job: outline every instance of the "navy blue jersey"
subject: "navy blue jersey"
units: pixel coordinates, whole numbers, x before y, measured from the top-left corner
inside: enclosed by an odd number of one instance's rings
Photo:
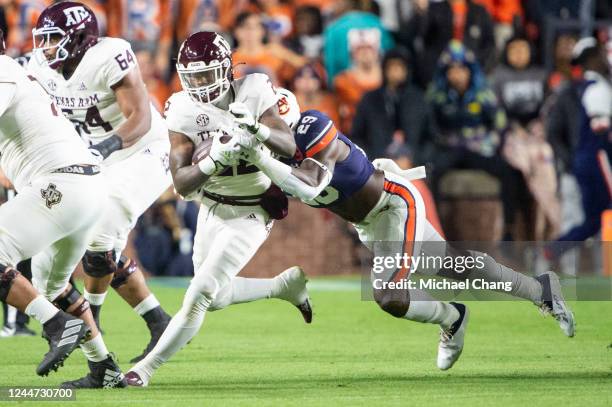
[[[327,115],[317,110],[309,110],[302,113],[294,134],[297,150],[294,160],[299,164],[304,158],[311,157],[328,147],[333,141],[338,139],[345,143],[350,149],[350,153],[345,160],[335,163],[331,184],[315,199],[306,203],[311,206],[318,207],[326,207],[335,205],[345,200],[362,188],[374,171],[374,167],[367,157],[364,151],[336,129],[335,125]]]

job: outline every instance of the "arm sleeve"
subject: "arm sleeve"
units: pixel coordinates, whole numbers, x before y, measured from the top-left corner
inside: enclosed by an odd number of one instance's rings
[[[332,174],[326,166],[311,158],[306,159],[314,162],[322,170],[324,174],[323,178],[318,185],[312,186],[306,183],[294,175],[291,167],[269,156],[265,156],[256,164],[271,180],[277,186],[287,193],[298,198],[303,201],[310,201],[317,197],[329,184],[332,178]]]
[[[10,106],[13,100],[16,93],[17,88],[15,83],[7,82],[0,82],[0,115],[1,117]]]

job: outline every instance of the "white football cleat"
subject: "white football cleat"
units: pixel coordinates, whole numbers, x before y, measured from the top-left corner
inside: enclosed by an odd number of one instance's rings
[[[442,370],[446,370],[452,367],[459,358],[463,350],[464,344],[465,333],[469,318],[469,313],[468,309],[465,305],[460,303],[450,302],[450,304],[456,308],[460,315],[458,320],[447,330],[441,330],[437,359],[437,367]]]
[[[278,294],[274,297],[288,301],[297,307],[301,313],[306,323],[311,323],[312,319],[312,309],[306,285],[307,281],[306,277],[301,267],[297,266],[293,266],[275,277],[277,279],[278,287]]]
[[[554,272],[548,271],[535,278],[542,284],[542,297],[541,301],[538,305],[542,313],[546,315],[550,314],[555,318],[564,334],[569,337],[573,337],[575,333],[575,321],[573,313],[567,305],[564,299],[559,278]]]
[[[16,328],[10,326],[4,325],[0,331],[0,338],[6,338],[10,337],[15,336],[16,332]]]

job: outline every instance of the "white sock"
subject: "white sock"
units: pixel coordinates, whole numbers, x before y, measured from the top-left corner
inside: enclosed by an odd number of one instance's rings
[[[161,305],[153,293],[152,293],[148,296],[133,308],[135,312],[136,312],[141,316],[142,316],[149,311]]]
[[[102,336],[99,332],[94,338],[80,345],[81,348],[84,354],[87,359],[93,362],[99,362],[104,360],[108,357],[109,353],[103,340]]]
[[[40,322],[42,324],[44,324],[56,315],[60,311],[42,295],[38,295],[37,297],[28,304],[25,310],[26,314]]]
[[[108,291],[103,293],[96,294],[92,293],[89,293],[85,288],[84,291],[84,298],[91,304],[89,305],[100,306],[104,303]]]
[[[436,300],[427,293],[420,290],[410,290],[410,301],[409,308],[404,318],[409,320],[426,323],[438,324],[444,329],[448,329],[453,323],[457,321],[460,315],[457,309],[450,304]]]
[[[230,305],[255,301],[260,299],[273,298],[278,285],[276,278],[268,279],[250,278],[234,277],[230,282],[220,289],[209,308],[210,311],[220,310]]]
[[[205,296],[201,294],[191,285],[186,292],[182,307],[172,319],[152,351],[142,360],[129,370],[136,371],[144,382],[148,383],[155,370],[182,348],[195,336],[200,329],[203,323],[206,311],[208,309],[210,302]]]

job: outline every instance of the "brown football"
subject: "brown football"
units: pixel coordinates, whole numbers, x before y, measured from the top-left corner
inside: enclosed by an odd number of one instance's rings
[[[213,140],[213,138],[211,137],[204,140],[199,144],[196,147],[193,153],[192,158],[192,164],[196,164],[205,159],[209,155]],[[228,135],[222,135],[220,139],[221,143],[226,144],[232,137]]]

